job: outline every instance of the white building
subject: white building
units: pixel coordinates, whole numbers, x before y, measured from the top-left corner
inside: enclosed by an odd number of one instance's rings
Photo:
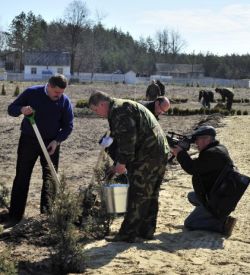
[[[174,78],[200,78],[204,77],[204,69],[202,64],[179,64],[161,63],[156,63],[156,75],[168,76],[172,76]]]
[[[67,52],[56,52],[52,51],[40,52],[31,52],[26,52],[24,59],[24,80],[30,80],[28,81],[37,80],[47,80],[51,76],[58,73],[64,75],[70,79],[70,54]]]

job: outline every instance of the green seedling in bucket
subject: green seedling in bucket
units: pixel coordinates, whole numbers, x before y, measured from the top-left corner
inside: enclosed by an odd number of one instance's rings
[[[35,120],[35,112],[33,109],[33,113],[30,115],[26,116],[26,117],[30,122],[33,128],[37,138],[42,150],[45,157],[49,166],[50,170],[56,186],[55,185],[55,190],[58,190],[58,186],[60,185],[60,181],[57,174],[53,164],[50,158],[49,154],[38,129]]]

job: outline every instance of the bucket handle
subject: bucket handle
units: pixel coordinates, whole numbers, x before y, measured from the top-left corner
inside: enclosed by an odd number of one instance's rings
[[[126,185],[127,183],[129,186],[129,179],[127,173],[123,173],[125,174],[120,174],[119,176],[123,175],[123,177],[124,175],[127,181]],[[104,185],[104,186],[108,186],[114,183],[107,183],[105,184]],[[122,184],[123,184],[123,183],[122,182]],[[125,184],[125,183],[124,182],[124,184]]]

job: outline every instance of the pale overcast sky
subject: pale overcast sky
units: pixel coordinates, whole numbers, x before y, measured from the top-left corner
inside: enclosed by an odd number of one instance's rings
[[[189,53],[195,52],[197,54],[201,52],[205,54],[208,52],[220,55],[231,54],[250,54],[250,0],[154,0],[125,0],[121,1],[115,0],[86,0],[85,2],[90,12],[90,18],[94,20],[97,11],[104,16],[102,22],[105,27],[110,28],[115,26],[125,32],[129,32],[137,40],[141,36],[145,38],[148,36],[155,38],[156,32],[165,28],[179,32],[181,36],[187,43],[184,52]],[[40,14],[48,23],[58,18],[62,18],[65,10],[71,0],[44,0],[40,1],[22,0],[16,1],[7,0],[1,1],[0,18],[0,29],[7,30],[13,18],[21,13],[31,11],[36,15]]]

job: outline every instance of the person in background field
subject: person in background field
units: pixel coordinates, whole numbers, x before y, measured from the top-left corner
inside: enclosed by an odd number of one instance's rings
[[[68,138],[73,128],[73,113],[71,104],[69,99],[64,93],[67,83],[67,79],[62,75],[56,75],[51,77],[46,85],[41,85],[29,87],[14,100],[8,107],[8,111],[9,115],[16,117],[24,115],[21,125],[21,134],[18,146],[17,154],[16,175],[14,180],[11,194],[11,198],[7,227],[11,227],[20,222],[24,214],[31,176],[33,168],[38,157],[40,157],[40,161],[42,168],[43,187],[42,185],[40,209],[41,213],[46,213],[49,209],[49,196],[51,192],[49,185],[51,178],[51,173],[48,165],[34,131],[29,121],[26,116],[33,114],[35,111],[35,121],[41,135],[50,155],[52,163],[54,164],[56,170],[58,169],[60,144]]]
[[[161,96],[164,96],[165,94],[165,86],[159,79],[155,81],[157,82],[156,83],[159,87],[161,92]]]
[[[208,92],[210,102],[214,102],[214,92],[210,90],[207,90],[207,94]]]
[[[157,120],[159,120],[159,115],[160,115],[167,112],[169,110],[170,106],[170,102],[168,98],[166,97],[161,96],[156,99],[157,100],[151,101],[139,101],[139,103],[141,103],[143,105],[153,113]]]
[[[200,101],[202,105],[205,109],[206,108],[210,109],[210,102],[213,102],[213,92],[208,90],[200,90],[199,93],[199,99],[198,97],[199,103]]]
[[[236,219],[230,216],[218,217],[216,210],[218,206],[223,202],[223,197],[226,194],[220,194],[215,206],[208,203],[210,199],[211,191],[217,179],[226,165],[233,163],[225,146],[215,139],[216,133],[215,129],[211,126],[202,126],[193,133],[192,138],[196,145],[199,152],[199,157],[193,159],[188,155],[187,151],[183,150],[180,146],[175,146],[175,148],[171,148],[172,153],[176,156],[177,160],[185,172],[192,175],[192,180],[194,191],[188,194],[188,201],[196,207],[187,218],[184,223],[185,227],[192,230],[205,230],[218,232],[230,237],[236,222]]]
[[[232,89],[226,88],[215,88],[215,92],[216,92],[220,94],[222,98],[222,102],[225,102],[225,100],[227,100],[226,103],[226,107],[229,111],[231,110],[234,96],[234,91],[233,93]]]
[[[161,96],[161,92],[160,88],[157,84],[155,80],[152,80],[151,84],[147,87],[146,94],[146,100],[151,101],[155,100],[157,97]]]
[[[118,234],[115,237],[109,236],[105,239],[108,241],[116,241],[135,242],[138,238],[148,239],[152,239],[155,231],[158,209],[158,202],[160,185],[162,182],[165,171],[169,149],[165,136],[161,127],[151,112],[141,104],[134,101],[112,98],[99,90],[90,96],[89,101],[89,106],[91,110],[100,116],[108,119],[110,130],[110,135],[116,143],[114,155],[113,153],[114,164],[110,169],[110,174],[122,174],[127,173],[129,181],[128,200],[128,208]]]

